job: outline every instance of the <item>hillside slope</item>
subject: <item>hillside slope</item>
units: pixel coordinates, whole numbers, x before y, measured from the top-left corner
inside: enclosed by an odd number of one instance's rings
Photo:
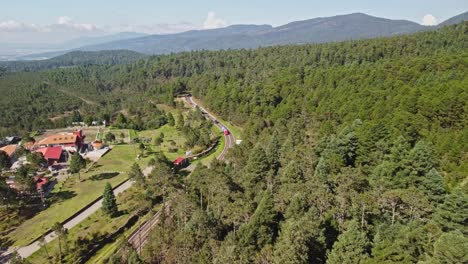
[[[57,68],[90,65],[112,65],[130,63],[142,58],[146,55],[132,51],[124,50],[107,50],[105,51],[74,51],[46,60],[35,60],[29,61],[25,60],[17,61],[8,61],[0,62],[0,68],[4,68],[8,71],[12,72],[25,71],[36,71]]]

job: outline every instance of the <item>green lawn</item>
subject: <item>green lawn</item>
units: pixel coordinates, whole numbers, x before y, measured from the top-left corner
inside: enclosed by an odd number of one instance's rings
[[[185,150],[184,148],[185,142],[184,138],[178,130],[174,127],[168,126],[170,125],[165,125],[158,129],[150,130],[138,131],[138,138],[146,138],[150,139],[150,143],[146,145],[148,152],[163,152],[169,160],[173,160],[181,156],[185,156]],[[162,132],[164,135],[163,143],[159,146],[155,146],[153,142],[154,138],[160,136]],[[178,149],[177,152],[170,152],[169,149],[175,147]],[[175,145],[171,144],[173,141]]]
[[[141,224],[148,220],[152,216],[153,216],[155,211],[159,211],[162,207],[162,205],[158,205],[153,208],[153,212],[147,214],[139,219],[139,221],[131,228],[127,230],[113,242],[108,244],[98,251],[87,263],[101,263],[105,264],[107,259],[108,259],[119,250],[122,245],[126,243],[127,238],[139,228]]]
[[[135,150],[133,145],[119,145],[114,147],[109,153],[98,161],[96,167],[91,169],[88,173],[82,173],[81,177],[84,181],[78,183],[76,174],[64,182],[60,182],[55,186],[51,199],[55,200],[50,207],[36,215],[22,224],[14,231],[7,236],[13,241],[15,246],[24,246],[30,243],[37,238],[50,229],[55,222],[62,222],[87,205],[102,195],[105,184],[108,182],[114,187],[127,179],[126,173],[135,161]],[[148,158],[138,161],[142,167],[147,165]]]
[[[77,226],[69,230],[68,241],[71,241],[68,247],[73,247],[73,242],[79,237],[89,237],[93,234],[98,233],[102,234],[111,233],[117,230],[121,226],[125,224],[131,215],[135,212],[138,207],[138,200],[136,197],[140,191],[135,188],[131,188],[117,197],[118,207],[122,214],[118,217],[110,219],[110,218],[103,214],[101,210],[90,216]],[[43,246],[41,249],[33,254],[27,259],[32,263],[47,263],[47,255],[46,250]],[[114,246],[114,252],[119,242],[115,242],[105,246],[103,249],[99,250],[97,255],[87,262],[90,263],[102,263],[102,258],[99,262],[97,257],[112,249],[108,247]],[[46,245],[48,254],[55,257],[58,253],[58,241],[57,239]],[[136,229],[139,225],[137,222],[130,230]],[[125,232],[119,237],[123,239],[128,232]],[[105,253],[105,258],[109,258],[109,255]],[[112,254],[113,251],[109,253]]]

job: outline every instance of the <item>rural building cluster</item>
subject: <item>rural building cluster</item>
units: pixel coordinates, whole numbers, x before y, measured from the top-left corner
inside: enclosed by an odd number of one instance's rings
[[[85,143],[85,136],[82,130],[77,130],[72,132],[61,132],[49,135],[36,139],[32,137],[22,139],[18,137],[7,137],[0,141],[0,154],[5,153],[7,158],[6,166],[4,166],[2,174],[7,177],[7,183],[9,187],[20,191],[21,187],[17,184],[15,179],[16,173],[19,169],[32,163],[37,162],[34,173],[30,175],[36,183],[38,192],[44,191],[50,182],[49,178],[60,175],[68,175],[69,160],[72,154],[78,153],[85,159],[96,161],[106,153],[110,149],[105,146],[103,142],[96,140],[89,143]]]

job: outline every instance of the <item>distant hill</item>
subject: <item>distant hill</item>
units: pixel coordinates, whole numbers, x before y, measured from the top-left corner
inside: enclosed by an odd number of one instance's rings
[[[237,25],[219,29],[192,31],[177,34],[165,35],[153,35],[139,38],[82,47],[81,50],[99,50],[126,49],[149,54],[165,54],[175,52],[207,49],[208,50],[251,48],[265,46],[289,44],[318,43],[356,39],[360,39],[411,33],[424,30],[426,27],[410,21],[379,18],[360,13],[322,18],[318,18],[290,23],[279,27],[274,27],[267,25]]]
[[[117,40],[104,43],[83,46],[76,50],[87,51],[116,50],[129,50],[147,54],[167,54],[187,51],[204,50],[247,49],[267,46],[314,43],[320,43],[393,36],[393,35],[406,34],[428,30],[433,30],[437,28],[433,26],[424,26],[417,23],[405,20],[395,20],[375,17],[361,13],[326,17],[294,22],[277,27],[273,27],[269,25],[235,25],[224,28],[205,30],[195,30],[176,34],[154,35]],[[467,12],[446,21],[440,25],[456,24],[466,19]],[[66,53],[66,51],[49,53],[37,54],[35,58],[57,56]]]
[[[0,67],[3,68],[10,72],[25,71],[37,71],[55,68],[79,66],[82,65],[113,65],[130,63],[145,57],[145,55],[137,52],[125,50],[112,50],[110,51],[73,51],[50,59],[44,60],[20,61],[8,61],[0,62]]]
[[[460,23],[464,21],[468,21],[468,12],[466,12],[451,18],[438,25],[439,27],[442,26],[446,26]]]
[[[0,43],[0,54],[5,54],[4,58],[0,55],[0,59],[9,60],[43,60],[62,55],[84,46],[95,45],[115,41],[130,39],[146,36],[148,34],[133,32],[123,32],[114,34],[96,37],[84,37],[61,43],[55,44],[38,43],[16,44]],[[12,53],[9,56],[8,53]]]

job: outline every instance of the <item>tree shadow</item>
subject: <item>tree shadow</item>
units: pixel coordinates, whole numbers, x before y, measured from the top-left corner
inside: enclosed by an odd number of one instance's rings
[[[5,237],[0,237],[0,252],[1,252],[7,249],[11,246],[13,245],[14,241],[9,238]]]
[[[192,171],[182,170],[178,170],[176,174],[182,177],[187,177],[191,172]]]
[[[67,190],[68,191],[61,191],[53,194],[52,198],[49,200],[53,203],[57,202],[61,202],[72,198],[76,196],[77,195],[76,192]]]
[[[90,180],[95,181],[99,181],[103,180],[110,179],[120,174],[117,172],[113,172],[111,173],[103,173],[95,175],[89,178]]]

